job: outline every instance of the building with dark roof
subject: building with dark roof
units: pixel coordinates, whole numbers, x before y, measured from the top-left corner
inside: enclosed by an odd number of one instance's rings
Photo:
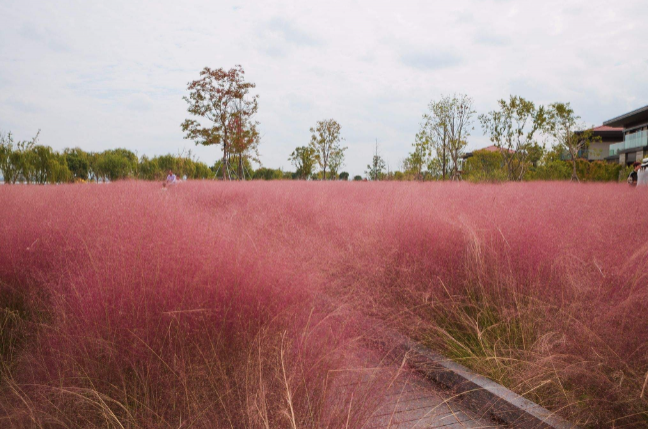
[[[603,125],[591,129],[592,137],[598,137],[597,141],[590,143],[589,147],[582,149],[578,154],[578,158],[586,159],[589,161],[606,160],[609,156],[611,146],[620,142],[623,142],[623,129],[619,128]],[[569,155],[565,154],[563,159],[571,159]],[[582,131],[575,133],[578,134],[582,133]]]
[[[619,127],[623,129],[623,141],[615,144],[610,145],[609,153],[606,159],[613,162],[618,162],[623,165],[629,165],[636,161],[641,161],[643,158],[648,157],[648,105],[638,109],[604,122],[604,126],[613,127]]]

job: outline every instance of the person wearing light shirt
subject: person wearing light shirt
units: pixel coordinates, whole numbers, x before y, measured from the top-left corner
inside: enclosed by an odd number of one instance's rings
[[[177,181],[176,175],[170,170],[169,170],[166,181],[168,185],[169,184],[175,184]]]
[[[637,173],[638,178],[637,181],[637,186],[648,186],[648,158],[644,158],[641,164],[641,166],[638,172]]]

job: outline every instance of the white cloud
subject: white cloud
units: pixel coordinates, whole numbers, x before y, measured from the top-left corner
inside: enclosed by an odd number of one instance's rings
[[[0,124],[0,130],[12,130],[18,138],[28,138],[41,128],[41,141],[58,149],[75,145],[94,151],[112,147],[128,147],[147,154],[175,153],[194,144],[184,139],[179,125],[187,116],[183,97],[187,85],[204,66],[228,68],[241,63],[261,98],[258,118],[263,135],[262,158],[266,166],[290,168],[287,158],[294,147],[309,142],[309,128],[319,119],[336,118],[341,124],[348,149],[347,171],[361,173],[371,158],[376,137],[392,169],[406,156],[427,103],[440,95],[462,92],[473,96],[478,112],[492,110],[497,99],[516,93],[541,104],[569,100],[587,123],[597,123],[648,103],[648,11],[643,0],[602,1],[550,0],[544,2],[479,0],[447,2],[413,1],[351,1],[303,2],[275,1],[228,1],[152,2],[119,0],[102,2],[0,0]],[[211,163],[219,156],[217,148],[194,148],[203,160]],[[469,146],[478,147],[487,143],[477,128]]]

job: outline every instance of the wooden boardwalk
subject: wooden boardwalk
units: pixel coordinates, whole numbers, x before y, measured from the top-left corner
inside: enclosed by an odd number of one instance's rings
[[[367,352],[354,368],[349,368],[338,380],[335,387],[336,396],[341,402],[353,397],[358,398],[372,411],[363,417],[361,427],[366,429],[389,428],[395,429],[418,428],[445,428],[449,429],[466,428],[493,428],[502,426],[487,418],[483,418],[464,408],[460,400],[443,391],[417,373],[398,362],[387,363],[378,361]],[[338,407],[347,407],[347,404],[339,403]]]
[[[391,387],[389,392],[385,397],[384,402],[365,427],[370,428],[396,428],[400,429],[411,428],[438,428],[442,427],[450,429],[461,428],[488,428],[497,427],[496,423],[481,418],[464,409],[458,401],[454,401],[436,389],[431,383],[417,375],[408,371],[402,374]]]

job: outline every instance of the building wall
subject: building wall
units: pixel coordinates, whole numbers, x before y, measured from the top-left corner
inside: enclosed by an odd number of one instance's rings
[[[588,151],[588,160],[602,160],[609,155],[609,147],[611,143],[599,142],[594,142],[590,144]]]

